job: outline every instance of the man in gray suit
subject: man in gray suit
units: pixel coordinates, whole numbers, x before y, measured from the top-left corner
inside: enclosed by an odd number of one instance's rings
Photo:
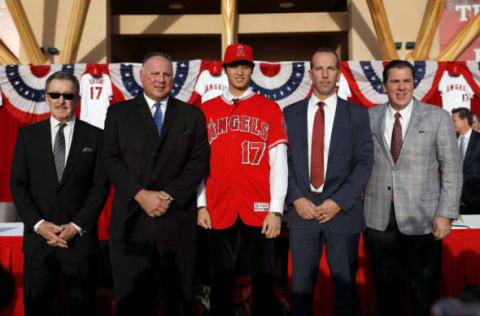
[[[383,87],[388,96],[389,102],[370,109],[369,113],[374,149],[374,162],[372,174],[366,189],[364,210],[367,224],[366,241],[371,253],[379,310],[384,315],[408,315],[407,307],[410,306],[411,315],[428,315],[429,306],[437,299],[441,269],[441,240],[450,233],[452,219],[457,218],[462,184],[461,164],[454,126],[448,113],[440,108],[413,100],[414,82],[414,67],[406,61],[394,60],[386,66],[383,73]]]

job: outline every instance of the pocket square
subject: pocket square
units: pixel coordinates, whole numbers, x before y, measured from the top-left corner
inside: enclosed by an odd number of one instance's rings
[[[92,152],[95,150],[93,148],[89,147],[84,147],[82,150],[82,152]]]

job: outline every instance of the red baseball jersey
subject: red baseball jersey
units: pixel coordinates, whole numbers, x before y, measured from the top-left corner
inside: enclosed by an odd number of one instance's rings
[[[220,96],[206,102],[201,107],[205,115],[211,152],[210,157],[210,171],[205,180],[207,206],[210,213],[213,228],[220,229],[232,226],[239,215],[245,224],[252,226],[262,226],[264,219],[268,213],[270,204],[270,179],[269,150],[280,144],[288,144],[288,139],[285,123],[281,109],[275,102],[257,94],[244,99],[236,106],[230,104]]]

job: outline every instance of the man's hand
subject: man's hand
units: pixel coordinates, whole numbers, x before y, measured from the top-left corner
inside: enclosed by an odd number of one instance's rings
[[[139,203],[143,210],[152,218],[160,216],[164,214],[167,210],[171,202],[167,193],[163,191],[158,192],[156,191],[152,191],[143,189],[135,195],[135,200]]]
[[[66,241],[70,240],[71,239],[78,233],[78,231],[72,223],[71,223],[60,226],[63,228],[63,229],[59,235],[58,237]]]
[[[274,212],[269,212],[269,213],[266,217],[263,222],[262,231],[261,233],[266,235],[265,236],[268,238],[273,238],[277,237],[280,233],[281,225],[281,217],[277,216]]]
[[[38,232],[42,237],[46,239],[48,244],[52,246],[57,246],[65,248],[68,248],[66,240],[61,238],[58,236],[64,229],[64,227],[56,225],[52,223],[47,221],[43,221],[39,226],[37,230],[37,234]]]
[[[304,219],[305,220],[309,220],[314,219],[317,215],[317,211],[315,210],[315,206],[311,201],[304,197],[298,199],[293,202],[293,205],[300,217]]]
[[[432,233],[436,240],[441,240],[448,236],[450,234],[451,228],[451,219],[444,217],[439,216],[435,216],[433,219],[433,231]]]
[[[202,207],[198,209],[197,222],[197,224],[205,229],[210,229],[212,228],[212,224],[210,215],[207,208],[206,207]]]
[[[314,218],[321,223],[325,223],[332,219],[341,209],[341,208],[336,202],[331,199],[325,199],[323,203],[316,207],[317,214],[318,215]]]

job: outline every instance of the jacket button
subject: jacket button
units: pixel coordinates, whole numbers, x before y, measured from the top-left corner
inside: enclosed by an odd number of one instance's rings
[[[386,187],[389,189],[387,190],[391,190],[391,187],[390,186]]]

